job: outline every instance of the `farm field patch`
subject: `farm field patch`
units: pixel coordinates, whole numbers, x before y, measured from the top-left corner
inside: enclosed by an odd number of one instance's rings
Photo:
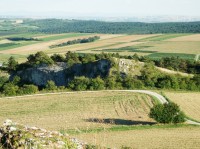
[[[199,42],[200,40],[200,34],[191,34],[193,35],[182,36],[170,39],[166,40],[169,41],[176,41],[174,42],[179,41],[183,41],[181,42],[185,41],[189,41],[194,42],[195,41]]]
[[[148,117],[150,107],[154,105],[154,100],[150,97],[146,95],[142,94],[132,93],[114,92],[105,92],[101,92],[87,93],[73,93],[57,95],[50,95],[40,96],[26,97],[11,99],[1,99],[0,102],[1,107],[0,110],[0,121],[1,123],[8,118],[20,123],[24,123],[28,125],[32,125],[53,130],[70,129],[86,129],[92,128],[105,127],[105,128],[117,125],[125,125],[144,124],[142,123],[150,124],[154,121]]]
[[[187,92],[185,93],[183,92],[167,92],[165,93],[168,98],[172,101],[178,104],[179,106],[180,104],[180,108],[184,111],[186,115],[193,119],[198,120],[196,121],[200,121],[200,93],[198,92],[189,92],[191,93]]]
[[[147,149],[162,148],[169,148],[173,149],[180,148],[190,148],[197,149],[200,145],[200,132],[199,134],[200,127],[188,126],[187,127],[175,128],[157,128],[138,130],[116,131],[105,131],[98,133],[88,133],[76,135],[74,136],[77,138],[84,140],[89,143],[108,147],[113,148],[119,148],[123,146],[125,146],[140,149],[149,148]]]

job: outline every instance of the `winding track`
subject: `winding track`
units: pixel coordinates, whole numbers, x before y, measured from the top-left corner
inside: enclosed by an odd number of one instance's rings
[[[200,54],[197,54],[195,58],[196,63],[198,60],[199,62]]]
[[[166,98],[159,94],[158,93],[146,90],[104,90],[107,92],[126,92],[141,93],[149,95],[156,98],[161,104],[169,103],[168,102],[166,99]],[[11,99],[25,97],[41,96],[50,95],[54,95],[67,94],[82,93],[90,93],[101,92],[99,91],[79,91],[77,92],[65,92],[49,93],[40,94],[28,95],[20,96],[8,97],[4,97],[5,100],[5,98],[7,99]],[[199,122],[191,121],[193,120],[186,119],[186,123],[189,124],[196,125],[200,125],[200,123]]]

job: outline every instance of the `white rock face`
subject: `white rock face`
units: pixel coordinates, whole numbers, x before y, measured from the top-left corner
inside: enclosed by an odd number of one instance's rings
[[[3,124],[3,126],[11,126],[13,122],[12,121],[12,120],[7,119]]]

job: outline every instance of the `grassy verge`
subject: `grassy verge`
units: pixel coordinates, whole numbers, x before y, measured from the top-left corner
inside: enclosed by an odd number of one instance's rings
[[[81,129],[77,130],[73,129],[63,130],[61,128],[60,132],[64,134],[67,133],[67,134],[76,135],[86,133],[98,133],[106,131],[116,132],[119,131],[123,131],[138,130],[155,129],[164,129],[179,128],[183,128],[181,127],[185,128],[196,127],[200,127],[200,126],[195,125],[179,124],[168,124],[164,125],[141,125],[125,126],[113,126],[109,128],[99,127],[101,128],[85,129]]]

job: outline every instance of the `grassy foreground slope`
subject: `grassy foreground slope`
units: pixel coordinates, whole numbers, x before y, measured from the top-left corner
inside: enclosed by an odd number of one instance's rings
[[[136,121],[141,121],[141,124],[146,123],[150,123],[154,121],[148,117],[149,109],[153,106],[154,100],[150,97],[146,95],[142,94],[133,93],[113,92],[95,92],[93,93],[75,93],[56,95],[35,96],[9,99],[4,98],[0,100],[0,123],[2,123],[5,119],[9,118],[15,121],[29,125],[33,125],[54,130],[66,129],[82,129],[104,127],[109,127],[117,125],[133,125],[139,123]]]
[[[5,119],[9,118],[14,121],[32,126],[36,126],[53,130],[59,130],[62,132],[66,132],[79,139],[92,144],[114,148],[119,148],[122,146],[128,146],[139,149],[148,148],[197,148],[200,144],[200,133],[199,135],[200,127],[198,126],[184,125],[157,125],[151,126],[147,124],[154,124],[154,121],[148,117],[149,109],[156,103],[155,99],[143,94],[124,92],[99,91],[99,92],[77,92],[66,94],[35,96],[12,98],[2,98],[0,101],[0,122],[2,123]]]

